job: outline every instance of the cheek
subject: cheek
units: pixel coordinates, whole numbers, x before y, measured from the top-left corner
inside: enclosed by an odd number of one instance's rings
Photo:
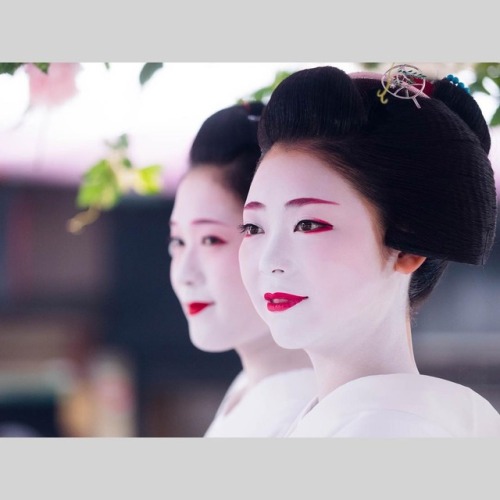
[[[176,295],[178,294],[177,290],[178,278],[178,267],[177,260],[171,258],[170,262],[169,271],[169,277],[172,288]]]
[[[249,293],[252,293],[252,282],[256,281],[259,273],[257,272],[259,255],[258,247],[255,242],[243,241],[240,247],[239,254],[239,266],[241,275],[243,282]]]
[[[306,234],[298,236],[298,245],[296,245],[296,259],[297,259],[305,263],[326,263],[331,261],[333,256],[336,254],[340,255],[340,247],[339,242],[332,233],[323,235],[321,234]]]
[[[302,244],[294,258],[300,265],[300,273],[317,287],[327,291],[328,296],[341,294],[347,290],[358,289],[376,281],[380,278],[379,255],[375,247],[362,241],[350,242],[348,243],[340,237],[335,236],[321,241],[319,239],[306,245],[305,239],[314,235],[306,235]]]
[[[230,290],[242,286],[238,256],[238,252],[239,244],[237,245],[231,243],[213,254],[210,259],[207,259],[205,268],[210,280],[217,289],[226,290]]]

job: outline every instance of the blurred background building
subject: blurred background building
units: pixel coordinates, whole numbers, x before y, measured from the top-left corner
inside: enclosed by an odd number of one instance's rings
[[[0,148],[0,436],[140,436],[149,437],[202,436],[230,382],[240,368],[235,353],[208,354],[195,349],[189,342],[186,321],[169,283],[168,224],[177,182],[186,168],[188,148],[199,126],[211,113],[270,84],[280,70],[292,71],[317,64],[263,63],[166,63],[146,84],[139,84],[140,63],[101,64],[73,65],[73,87],[60,86],[53,95],[43,94],[22,68],[13,75],[0,75]],[[498,236],[490,260],[483,268],[451,264],[429,301],[414,320],[414,352],[421,372],[468,385],[487,398],[500,412],[500,242]],[[138,165],[161,164],[164,172],[162,192],[154,196],[129,195],[78,234],[69,233],[66,223],[78,212],[75,201],[83,172],[108,153],[105,142],[128,133],[130,158]],[[496,128],[492,128],[492,160],[499,179],[500,139]],[[487,118],[494,114],[498,101],[478,98]],[[453,64],[445,63],[426,69],[444,75],[453,72]],[[358,70],[360,65],[339,63],[346,71]],[[467,78],[467,67],[460,69]]]

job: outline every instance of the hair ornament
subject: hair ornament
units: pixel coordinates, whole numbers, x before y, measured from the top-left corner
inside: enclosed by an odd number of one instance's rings
[[[427,77],[415,66],[404,64],[394,65],[382,75],[381,82],[384,90],[378,90],[377,95],[383,105],[388,102],[386,94],[402,99],[412,99],[417,108],[421,109],[416,97],[423,96],[428,97],[424,92]]]
[[[241,101],[240,103],[242,107],[246,110],[247,114],[247,119],[250,121],[257,121],[261,120],[259,115],[252,114],[252,108],[250,102],[246,101]]]
[[[450,81],[450,83],[451,83],[463,89],[468,93],[470,93],[470,89],[462,82],[459,79],[459,78],[451,74],[450,74],[446,76],[446,79]]]

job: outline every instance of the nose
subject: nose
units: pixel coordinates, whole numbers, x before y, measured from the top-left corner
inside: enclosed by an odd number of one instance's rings
[[[186,248],[184,252],[180,255],[178,255],[171,261],[171,277],[173,281],[180,285],[187,286],[192,286],[201,284],[205,278],[195,251]]]
[[[278,234],[268,238],[263,247],[259,264],[259,271],[264,274],[269,274],[278,275],[292,272],[293,268],[293,264],[287,251],[286,241],[283,235]]]

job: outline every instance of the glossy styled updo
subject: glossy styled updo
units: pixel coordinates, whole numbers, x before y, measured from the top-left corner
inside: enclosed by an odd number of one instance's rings
[[[244,203],[261,153],[257,138],[258,125],[264,106],[262,102],[252,101],[247,103],[234,105],[218,111],[205,120],[194,139],[190,152],[190,169],[208,165],[220,171],[223,184]]]
[[[298,71],[286,78],[274,91],[260,121],[259,140],[263,156],[277,143],[314,154],[340,173],[363,196],[377,209],[387,247],[427,257],[423,265],[413,273],[409,292],[410,306],[417,306],[428,296],[438,281],[449,261],[476,264],[485,264],[492,247],[495,233],[497,208],[493,171],[489,160],[490,138],[487,124],[476,101],[470,94],[445,79],[428,82],[425,89],[426,97],[418,97],[419,108],[412,99],[401,99],[387,94],[388,103],[384,104],[376,93],[383,88],[379,77],[352,77],[336,67],[326,66]]]

